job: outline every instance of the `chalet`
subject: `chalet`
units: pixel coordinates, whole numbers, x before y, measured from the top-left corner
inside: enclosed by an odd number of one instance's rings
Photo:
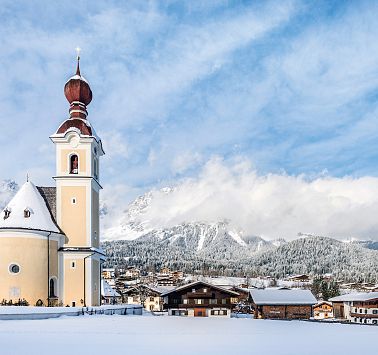
[[[122,298],[120,294],[109,285],[106,280],[102,280],[101,283],[101,303],[104,304],[118,304],[122,302]]]
[[[353,293],[335,297],[330,299],[331,303],[332,302],[334,313],[335,318],[339,319],[343,319],[347,321],[352,323],[369,324],[378,324],[378,292],[368,292],[366,293]]]
[[[169,315],[182,316],[207,317],[217,317],[221,316],[230,318],[232,305],[231,298],[238,297],[239,293],[201,281],[197,281],[186,285],[176,288],[171,291],[162,294],[164,301],[164,309],[167,310]]]
[[[103,268],[101,274],[103,279],[114,279],[115,275],[115,269],[113,268]]]
[[[255,312],[255,318],[270,319],[309,319],[312,315],[312,306],[316,304],[316,300],[310,290],[291,289],[287,290],[273,289],[254,289],[250,291],[250,301]]]
[[[139,289],[137,288],[139,287],[131,287],[129,288],[124,290],[122,294],[123,298],[125,303],[130,304],[142,304],[141,298],[141,294]]]
[[[324,319],[333,318],[333,308],[332,303],[324,301],[322,301],[313,306],[313,315],[314,319],[320,320]]]
[[[140,270],[138,268],[130,266],[124,272],[123,276],[127,278],[128,280],[132,280],[136,279],[140,277]]]
[[[300,275],[295,275],[288,277],[289,282],[290,281],[297,282],[309,282],[310,280],[310,276],[306,274],[298,274]]]

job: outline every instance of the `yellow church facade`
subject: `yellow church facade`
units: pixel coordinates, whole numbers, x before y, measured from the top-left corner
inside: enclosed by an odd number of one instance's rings
[[[25,183],[1,213],[0,220],[0,300],[8,304],[26,300],[30,305],[97,306],[101,304],[101,264],[106,258],[100,247],[99,196],[101,188],[99,176],[99,167],[100,159],[104,152],[101,141],[87,117],[87,105],[92,101],[92,93],[87,80],[80,74],[79,57],[76,74],[69,79],[65,85],[65,95],[70,104],[70,115],[50,138],[56,147],[56,172],[54,178],[57,187],[37,187],[30,180]]]

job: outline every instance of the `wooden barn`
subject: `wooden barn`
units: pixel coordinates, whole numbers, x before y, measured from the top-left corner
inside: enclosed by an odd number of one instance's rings
[[[254,289],[250,291],[250,301],[255,313],[255,318],[266,319],[309,319],[312,315],[312,306],[317,303],[317,302],[311,291],[299,289]]]

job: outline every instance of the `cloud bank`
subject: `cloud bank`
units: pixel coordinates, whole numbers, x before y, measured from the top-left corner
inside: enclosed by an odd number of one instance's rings
[[[260,176],[251,167],[248,160],[240,160],[229,164],[216,156],[206,164],[197,177],[183,180],[168,194],[159,190],[154,190],[149,208],[141,217],[141,221],[147,222],[148,227],[154,228],[169,227],[183,222],[200,221],[214,222],[228,220],[232,227],[241,229],[245,235],[257,235],[267,239],[285,238],[289,240],[297,237],[298,233],[308,233],[344,239],[351,238],[360,238],[378,239],[378,221],[376,216],[378,209],[378,178],[369,177],[355,178],[349,177],[337,178],[322,175],[308,180],[305,176],[291,176],[284,174],[271,174]],[[120,220],[111,222],[113,226],[125,221],[125,215]]]

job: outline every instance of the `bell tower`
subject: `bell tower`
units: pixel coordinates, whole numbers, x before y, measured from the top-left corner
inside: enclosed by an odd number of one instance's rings
[[[70,105],[69,110],[69,118],[62,123],[56,132],[50,137],[56,147],[56,174],[54,178],[56,182],[56,215],[57,223],[66,235],[66,240],[63,248],[59,251],[62,255],[60,269],[63,270],[64,275],[59,286],[64,290],[63,299],[64,306],[93,306],[100,305],[100,283],[101,265],[104,255],[100,249],[99,206],[99,193],[101,189],[99,169],[100,157],[105,154],[103,149],[101,140],[97,135],[93,127],[87,118],[87,107],[92,99],[92,92],[88,82],[80,73],[80,57],[78,54],[76,73],[65,83],[64,92]]]

